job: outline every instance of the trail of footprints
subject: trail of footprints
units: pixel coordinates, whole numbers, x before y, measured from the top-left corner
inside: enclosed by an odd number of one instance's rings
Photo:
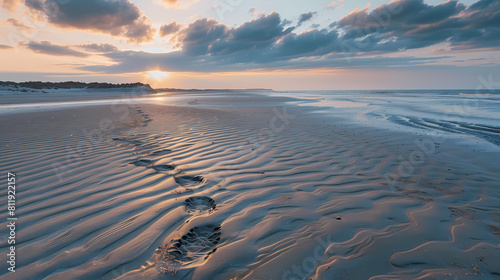
[[[198,226],[192,228],[178,239],[174,239],[160,246],[156,249],[154,258],[157,271],[164,273],[174,273],[183,268],[194,267],[202,263],[214,253],[221,238],[221,225],[213,224],[206,225]],[[194,196],[186,199],[183,204],[187,213],[194,216],[206,214],[210,214],[216,210],[217,204],[212,198],[204,196]],[[176,170],[175,164],[154,164],[158,159],[148,159],[163,156],[173,152],[169,149],[161,149],[146,154],[146,159],[140,159],[130,162],[131,165],[152,169],[156,172],[171,172]],[[179,186],[187,188],[193,187],[204,184],[207,180],[203,176],[197,175],[186,175],[179,169],[177,173],[172,175],[175,181]],[[141,149],[147,145],[144,141],[121,137],[111,139],[120,145],[132,145],[134,150]],[[140,109],[136,111],[144,118],[144,126],[146,126],[152,119]]]

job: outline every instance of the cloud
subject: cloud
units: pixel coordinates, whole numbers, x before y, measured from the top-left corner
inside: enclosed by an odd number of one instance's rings
[[[13,47],[6,45],[0,45],[0,49],[12,49]]]
[[[105,43],[101,44],[97,44],[93,43],[95,44],[84,44],[76,46],[77,47],[84,50],[89,52],[106,53],[116,51],[118,51],[118,48],[116,46],[109,44]]]
[[[410,56],[402,57],[389,57],[385,56],[367,57],[358,57],[350,58],[335,55],[318,58],[293,60],[283,60],[267,61],[259,63],[231,63],[227,64],[219,60],[206,57],[195,57],[186,55],[181,52],[165,53],[153,53],[129,51],[105,54],[117,64],[107,66],[103,65],[86,66],[80,67],[77,69],[99,73],[114,74],[144,72],[153,69],[170,72],[225,72],[270,69],[268,70],[287,69],[309,69],[328,68],[332,69],[339,68],[379,68],[417,66],[437,62],[450,56],[432,57],[414,57]]]
[[[299,16],[299,20],[297,26],[301,26],[304,22],[311,20],[312,18],[316,13],[317,12],[310,12],[302,14]]]
[[[344,31],[344,38],[349,39],[362,38],[368,36],[374,42],[389,42],[400,50],[420,48],[441,43],[448,43],[456,49],[463,49],[480,48],[500,46],[500,2],[491,0],[481,0],[468,7],[456,1],[450,1],[437,5],[429,5],[420,0],[402,0],[378,7],[368,14],[367,9],[356,10],[343,18],[332,26]]]
[[[184,52],[194,56],[201,55],[205,55],[210,52],[213,45],[216,42],[223,39],[227,34],[228,27],[214,20],[205,19],[201,19],[196,21],[183,30],[177,35],[177,39],[182,42],[183,50]]]
[[[179,1],[175,0],[164,0],[162,1],[172,6],[177,7],[179,5]]]
[[[57,26],[65,28],[71,28],[94,31],[127,38],[132,42],[137,43],[151,41],[155,33],[150,20],[144,16],[136,5],[127,0],[88,0],[84,1],[76,0],[26,0],[24,4],[33,11],[45,16],[49,22]]]
[[[306,56],[310,57],[313,56],[320,56],[334,52],[339,50],[336,42],[338,42],[338,35],[337,31],[332,31],[328,32],[325,30],[320,31],[315,29],[299,34],[291,34],[279,42],[272,51],[275,58],[280,60],[297,58]]]
[[[352,29],[365,29],[374,32],[384,32],[398,30],[407,31],[420,25],[431,24],[436,23],[448,18],[453,15],[456,15],[465,9],[465,6],[457,1],[450,1],[434,6],[426,4],[421,0],[403,0],[393,2],[389,4],[376,7],[372,12],[368,13],[368,8],[361,9],[357,9],[341,19],[337,24],[338,27]]]
[[[162,37],[177,33],[181,28],[183,26],[175,21],[171,22],[173,23],[162,25],[160,29],[160,36]]]
[[[77,51],[70,48],[71,47],[55,45],[47,41],[37,42],[31,41],[23,45],[27,47],[27,48],[37,53],[39,53],[57,56],[68,56],[81,57],[85,57],[89,56],[89,54]]]
[[[283,20],[282,21],[282,26],[290,26],[293,22],[293,21],[285,19]]]
[[[144,52],[129,52],[114,51],[104,55],[117,64],[108,66],[88,66],[80,68],[85,70],[108,73],[135,72],[146,71],[154,68],[166,71],[241,71],[249,69],[285,69],[328,68],[393,67],[435,64],[446,57],[441,56],[420,58],[412,57],[387,57],[408,50],[446,44],[453,50],[474,50],[500,47],[500,1],[480,0],[470,7],[453,0],[437,5],[426,4],[421,0],[400,0],[389,4],[378,6],[369,13],[368,8],[355,10],[330,26],[329,30],[315,28],[299,33],[295,32],[295,27],[286,27],[287,21],[281,19],[279,14],[274,12],[244,23],[237,27],[231,27],[212,19],[199,19],[177,31],[170,30],[179,51],[163,54],[152,54]],[[303,22],[311,19],[314,13],[307,13],[298,20]]]
[[[181,9],[185,10],[200,1],[201,0],[181,0],[183,1],[177,0],[154,0],[154,2],[168,9]],[[162,2],[166,4],[167,5],[161,5]],[[219,1],[209,1],[212,2],[221,2]],[[229,1],[233,1],[234,0],[229,0]],[[223,1],[223,2],[227,2],[227,1]]]
[[[2,8],[3,8],[8,11],[12,13],[15,12],[22,3],[22,0],[3,0],[2,4]]]
[[[242,58],[251,52],[267,48],[287,34],[291,32],[293,28],[284,29],[279,14],[274,12],[266,16],[263,16],[245,23],[236,28],[231,28],[213,19],[201,19],[196,21],[177,33],[176,38],[179,43],[182,47],[182,52],[188,55],[194,56],[207,55],[225,56],[237,53],[242,55],[234,58]],[[246,52],[246,54],[241,53]]]
[[[9,18],[5,20],[5,23],[7,23],[20,30],[34,30],[34,28],[32,28],[26,25],[20,21],[16,19],[12,18]]]
[[[225,32],[218,38],[213,43],[209,49],[208,54],[214,55],[225,56],[226,59],[233,59],[229,55],[239,54],[234,56],[233,57],[235,62],[242,62],[252,60],[252,56],[255,56],[254,52],[260,52],[274,45],[279,40],[291,32],[294,28],[287,28],[285,29],[278,13],[274,12],[266,16],[263,16],[245,23],[236,28],[231,28],[224,26]]]

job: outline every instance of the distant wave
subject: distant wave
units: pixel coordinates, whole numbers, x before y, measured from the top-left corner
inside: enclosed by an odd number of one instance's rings
[[[483,139],[496,145],[500,145],[500,127],[482,124],[440,120],[424,118],[401,116],[393,116],[388,119],[395,123],[416,128],[441,131],[445,132],[472,135]]]

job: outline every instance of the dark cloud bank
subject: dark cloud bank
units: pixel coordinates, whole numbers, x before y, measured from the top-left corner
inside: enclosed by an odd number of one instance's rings
[[[500,44],[500,0],[480,0],[469,7],[454,0],[437,5],[429,5],[420,0],[402,0],[385,5],[381,5],[370,12],[366,9],[357,9],[325,29],[314,29],[300,33],[294,32],[297,27],[289,27],[290,22],[282,19],[278,13],[273,13],[245,23],[238,27],[230,27],[212,19],[200,19],[184,27],[175,22],[161,26],[160,36],[170,35],[180,49],[174,53],[158,54],[108,49],[104,55],[117,63],[110,66],[87,66],[80,69],[98,72],[111,73],[140,72],[154,68],[169,71],[229,71],[253,69],[363,67],[372,67],[418,65],[437,61],[443,57],[426,58],[422,57],[384,57],[385,54],[426,47],[446,43],[454,50],[469,50],[487,48],[498,48]],[[38,11],[43,12],[51,23],[61,26],[96,30],[126,37],[136,41],[147,41],[150,36],[151,28],[136,6],[125,0],[109,1],[100,0],[70,1],[66,6],[60,5],[53,10],[54,0],[27,0],[26,4]],[[315,13],[311,12],[300,15],[297,26],[312,19]],[[32,43],[28,47],[47,53],[53,46],[39,46]]]
[[[128,38],[130,42],[140,43],[152,40],[156,30],[152,28],[151,21],[145,17],[137,6],[127,0],[84,0],[26,0],[25,4],[31,11],[36,12],[45,17],[51,23],[57,26],[65,28],[71,28],[96,31],[110,34],[114,36],[118,36]]]
[[[74,50],[69,47],[65,46],[61,46],[52,44],[49,41],[35,42],[32,41],[24,44],[28,49],[29,49],[35,52],[40,53],[59,56],[66,56],[85,57],[89,56],[87,53],[81,52]]]

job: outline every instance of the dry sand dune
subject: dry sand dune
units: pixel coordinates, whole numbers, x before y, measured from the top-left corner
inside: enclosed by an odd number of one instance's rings
[[[18,173],[18,266],[15,274],[4,274],[0,279],[426,279],[467,279],[476,275],[484,279],[500,278],[500,248],[500,202],[498,162],[498,149],[483,156],[462,149],[459,142],[450,141],[421,153],[408,177],[394,176],[402,157],[408,158],[419,146],[414,143],[416,139],[428,144],[425,136],[353,125],[352,121],[313,112],[309,106],[295,106],[296,99],[241,93],[235,97],[204,93],[196,96],[179,94],[120,107],[101,105],[1,115],[3,130],[0,141],[2,152],[1,169]],[[1,252],[4,257],[8,245],[1,239]],[[0,197],[1,204],[6,205],[6,197]]]

